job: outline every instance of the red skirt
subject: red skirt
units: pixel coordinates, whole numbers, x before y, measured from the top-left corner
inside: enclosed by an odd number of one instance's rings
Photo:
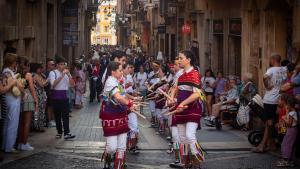
[[[124,107],[119,105],[114,105],[111,103],[107,103],[103,101],[100,111],[100,117],[102,121],[102,126],[104,134],[105,137],[118,135],[121,134],[129,132],[130,130],[128,126],[128,117],[127,108]]]

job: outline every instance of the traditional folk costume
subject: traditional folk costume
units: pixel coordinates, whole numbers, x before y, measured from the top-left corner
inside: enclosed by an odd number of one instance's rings
[[[124,167],[125,157],[127,134],[130,130],[128,126],[128,117],[127,113],[129,109],[132,105],[131,101],[129,105],[122,105],[118,103],[114,100],[113,95],[118,92],[125,97],[125,93],[124,89],[120,83],[115,77],[109,76],[105,83],[103,91],[103,101],[101,107],[100,113],[100,117],[102,120],[102,124],[104,135],[106,138],[106,146],[105,151],[101,160],[105,160],[104,168],[110,169],[112,160],[111,155],[114,155],[114,169],[123,169]]]
[[[138,127],[138,119],[136,113],[132,112],[129,111],[128,118],[128,123],[130,131],[128,133],[127,144],[127,148],[134,153],[137,153],[136,148],[138,141],[139,128]],[[134,81],[132,77],[133,76],[129,74],[125,76],[124,80],[125,92],[129,94],[130,95],[132,95],[134,91],[133,89]]]
[[[155,102],[154,100],[150,100],[149,102],[149,106],[152,118],[151,121],[152,124],[150,125],[154,126],[155,124],[155,120],[156,122],[155,117],[156,107]],[[159,82],[159,79],[157,75],[157,72],[152,71],[149,73],[148,84],[151,86]]]
[[[180,156],[179,149],[180,141],[178,132],[178,128],[176,124],[176,120],[175,115],[170,115],[168,119],[168,123],[170,127],[171,131],[173,146],[174,153],[175,157],[175,161],[169,165],[171,166],[169,167],[181,167],[182,165],[180,160]],[[173,78],[173,80],[172,87],[176,87],[176,86],[178,82],[178,78],[183,74],[184,70],[182,69],[180,69],[180,70],[176,72]]]
[[[166,102],[166,98],[163,97],[163,95],[159,95],[155,101],[156,107],[156,117],[159,122],[159,133],[161,133],[165,132],[165,129],[167,125],[167,120],[166,116],[165,116],[161,113],[165,110],[164,109]],[[165,84],[158,88],[165,92],[167,92],[169,87],[168,84]],[[159,91],[158,92],[159,94]]]
[[[204,159],[204,155],[203,151],[198,143],[197,144],[196,132],[200,124],[201,114],[202,111],[201,100],[199,99],[187,105],[188,107],[181,112],[175,114],[176,123],[178,128],[178,132],[180,141],[180,154],[182,163],[188,168],[192,166],[192,167],[199,168],[201,163]],[[185,100],[196,91],[201,97],[203,95],[200,89],[200,76],[198,72],[192,67],[186,71],[178,78],[178,82],[177,86],[178,88],[177,99],[178,105]]]

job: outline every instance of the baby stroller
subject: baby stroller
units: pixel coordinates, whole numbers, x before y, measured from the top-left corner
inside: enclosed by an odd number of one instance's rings
[[[263,101],[260,95],[256,94],[252,99],[249,104],[249,106],[253,115],[259,117],[261,119],[263,119],[263,114],[264,110]],[[265,128],[261,127],[257,129],[255,129],[248,134],[248,139],[249,143],[255,146],[258,146],[262,140],[263,139],[264,129]]]

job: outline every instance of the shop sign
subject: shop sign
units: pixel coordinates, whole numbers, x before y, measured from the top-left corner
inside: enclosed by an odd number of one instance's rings
[[[166,26],[164,25],[159,25],[157,28],[157,32],[158,34],[162,34],[166,33]]]
[[[188,24],[184,24],[182,27],[182,33],[185,34],[190,34],[191,32],[191,26]]]

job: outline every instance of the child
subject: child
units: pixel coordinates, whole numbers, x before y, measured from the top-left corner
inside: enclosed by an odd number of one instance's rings
[[[286,133],[283,140],[281,147],[282,155],[282,160],[278,161],[277,166],[278,167],[293,167],[294,165],[294,163],[292,161],[293,151],[297,135],[298,129],[298,115],[296,111],[295,110],[295,106],[296,102],[295,98],[291,97],[289,97],[286,102],[286,106],[287,112],[286,116],[283,117],[284,122],[286,123],[287,129]]]
[[[286,125],[284,120],[284,116],[285,117],[287,112],[286,105],[286,101],[288,100],[289,96],[290,95],[283,93],[285,94],[281,94],[281,95],[278,102],[278,122],[276,126],[277,126],[278,134],[278,139],[281,144],[282,142],[282,141],[286,132]]]

